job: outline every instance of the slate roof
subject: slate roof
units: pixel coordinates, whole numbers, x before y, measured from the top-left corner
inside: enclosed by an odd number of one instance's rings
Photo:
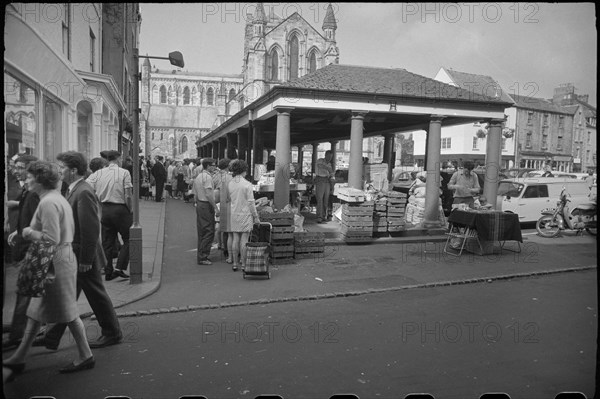
[[[521,108],[547,112],[567,114],[572,115],[572,112],[568,109],[555,104],[550,101],[540,98],[532,97],[530,96],[512,95],[512,97],[515,101],[516,107]]]
[[[502,101],[513,103],[514,101],[512,97],[490,76],[467,73],[444,68],[446,72],[452,79],[455,84],[464,89],[484,96],[491,97],[498,95]]]
[[[335,64],[331,64],[312,73],[293,80],[283,85],[285,87],[360,93],[375,94],[383,94],[413,98],[468,101],[476,101],[490,103],[504,102],[472,92],[419,75],[409,72],[404,69],[378,68],[374,67]]]

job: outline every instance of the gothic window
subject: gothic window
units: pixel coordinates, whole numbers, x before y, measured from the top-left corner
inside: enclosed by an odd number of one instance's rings
[[[270,55],[270,59],[268,63],[268,77],[266,77],[270,80],[275,81],[279,80],[278,71],[279,73],[279,57],[278,53],[276,49],[273,49],[273,50]]]
[[[212,87],[210,87],[207,91],[207,105],[209,106],[213,106],[214,104],[214,91]]]
[[[169,85],[168,94],[168,103],[171,104],[175,104],[176,96],[176,92],[174,88],[170,86]]]
[[[190,103],[190,91],[189,87],[186,86],[183,91],[183,104],[185,105],[189,105]]]
[[[167,102],[167,90],[165,86],[164,85],[160,87],[160,103],[162,104],[166,104]]]
[[[155,85],[154,85],[151,92],[151,103],[158,103],[159,101],[159,90],[157,86]]]
[[[229,92],[228,101],[232,101],[235,97],[236,94],[234,89],[232,87]]]
[[[316,54],[314,51],[310,54],[309,58],[308,73],[312,73],[316,71],[317,69]]]
[[[188,149],[188,140],[186,136],[183,136],[180,142],[179,154],[180,153],[185,153]]]
[[[289,80],[299,77],[299,44],[297,36],[293,35],[290,39],[289,44]]]

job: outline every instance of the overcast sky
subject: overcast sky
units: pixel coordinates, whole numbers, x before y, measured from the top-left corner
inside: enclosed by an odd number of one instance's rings
[[[397,68],[403,68],[413,73],[433,78],[442,66],[459,71],[492,76],[510,94],[551,98],[555,87],[563,83],[574,83],[578,94],[590,94],[590,104],[596,106],[597,32],[595,26],[595,7],[593,3],[354,3],[332,3],[337,21],[336,38],[342,64]],[[175,4],[141,3],[142,21],[140,43],[140,55],[166,56],[172,50],[182,51],[187,71],[240,74],[242,65],[244,29],[247,12],[254,13],[256,3],[181,3]],[[320,32],[328,3],[264,3],[265,9],[272,8],[278,16],[287,17],[296,11]],[[152,64],[163,69],[172,68],[167,61],[152,60]]]

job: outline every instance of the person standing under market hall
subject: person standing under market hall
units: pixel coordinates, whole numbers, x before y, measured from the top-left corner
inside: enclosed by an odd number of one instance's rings
[[[465,161],[463,165],[463,169],[454,173],[448,184],[448,188],[454,191],[454,198],[453,205],[462,204],[467,204],[470,208],[474,208],[474,195],[480,193],[480,186],[477,175],[471,171],[474,169],[474,163],[470,161]]]
[[[327,219],[328,204],[331,187],[331,180],[334,176],[331,160],[332,158],[332,151],[328,149],[325,153],[325,157],[317,160],[316,165],[315,192],[316,190],[317,209],[316,213],[317,219],[317,223],[326,223]]]
[[[200,265],[210,265],[213,263],[208,259],[215,234],[215,216],[220,214],[216,205],[212,174],[215,172],[215,160],[211,158],[206,158],[201,161],[202,170],[193,181],[193,192],[196,205],[196,213],[197,217],[196,221],[197,227],[197,263]]]
[[[125,272],[129,262],[129,230],[133,222],[132,208],[131,204],[133,184],[129,172],[121,167],[121,155],[118,151],[110,150],[107,157],[109,164],[106,168],[101,169],[89,176],[86,181],[90,184],[96,193],[101,203],[102,244],[107,261],[105,268],[105,280],[110,281],[117,277],[130,278]],[[116,242],[117,234],[120,234],[124,244],[120,250],[115,270],[113,269],[112,252]]]
[[[152,168],[151,172],[155,179],[156,184],[156,188],[155,201],[160,203],[162,200],[163,192],[165,183],[167,180],[167,170],[163,164],[164,157],[159,155],[156,158],[156,162]]]
[[[96,340],[89,343],[90,348],[100,348],[121,343],[123,337],[113,304],[102,282],[101,269],[107,263],[101,242],[100,204],[97,197],[91,186],[83,179],[87,168],[87,162],[83,154],[69,150],[57,156],[61,173],[61,179],[69,185],[66,198],[73,211],[73,217],[75,226],[72,246],[78,265],[76,292],[77,299],[83,290],[101,328],[101,336]],[[49,349],[56,350],[67,326],[67,323],[56,323],[46,333],[44,337],[34,340],[33,346],[44,346]]]

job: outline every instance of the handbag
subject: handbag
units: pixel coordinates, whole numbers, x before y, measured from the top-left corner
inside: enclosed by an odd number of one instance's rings
[[[33,297],[39,297],[43,296],[47,285],[54,282],[54,273],[52,261],[57,248],[55,245],[48,242],[38,241],[34,241],[30,245],[24,258],[20,263],[20,268],[17,280],[17,293],[24,296]]]

